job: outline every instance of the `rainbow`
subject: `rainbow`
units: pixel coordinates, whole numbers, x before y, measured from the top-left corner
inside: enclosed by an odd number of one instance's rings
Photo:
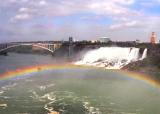
[[[23,77],[25,75],[38,72],[42,71],[51,70],[65,69],[69,68],[68,69],[80,67],[82,66],[78,66],[67,64],[62,64],[64,65],[58,64],[60,65],[53,64],[55,65],[39,65],[27,67],[21,68],[14,70],[7,71],[1,74],[0,75],[0,80],[4,80],[11,79],[17,77]]]
[[[125,76],[138,80],[140,80],[146,83],[147,84],[148,84],[154,87],[160,88],[160,80],[155,79],[154,77],[143,73],[139,73],[131,71],[123,70],[118,70],[117,72],[124,74],[122,75]]]
[[[0,81],[3,80],[7,80],[17,77],[23,77],[25,75],[34,73],[42,71],[52,70],[65,69],[83,68],[89,68],[89,66],[71,65],[73,64],[55,64],[53,65],[39,65],[28,67],[20,68],[15,70],[7,71],[1,74],[0,75]],[[153,78],[150,77],[152,76],[148,76],[141,73],[137,73],[128,71],[120,70],[116,70],[116,72],[117,72],[124,75],[125,76],[135,79],[140,80],[152,86],[160,88],[160,81],[157,80]]]

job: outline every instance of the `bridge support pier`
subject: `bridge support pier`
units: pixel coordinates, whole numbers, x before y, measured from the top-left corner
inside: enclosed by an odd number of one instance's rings
[[[0,52],[0,56],[1,55],[7,56],[9,54],[6,52]]]

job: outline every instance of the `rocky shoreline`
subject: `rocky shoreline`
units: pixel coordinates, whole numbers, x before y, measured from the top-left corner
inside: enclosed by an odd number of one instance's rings
[[[140,73],[145,75],[149,76],[154,79],[160,81],[160,56],[150,56],[144,59],[144,60],[133,62],[123,67],[122,70],[126,70],[128,71]]]

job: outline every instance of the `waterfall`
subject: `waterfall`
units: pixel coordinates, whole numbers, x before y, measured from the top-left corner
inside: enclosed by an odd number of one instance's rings
[[[144,49],[142,56],[140,59],[141,60],[145,59],[147,56],[147,49],[148,48]]]
[[[142,55],[142,57],[140,57],[140,53],[139,50],[140,50],[139,48],[131,47],[127,48],[129,47],[123,47],[125,48],[119,47],[100,47],[102,48],[92,50],[87,52],[82,58],[80,61],[75,62],[76,65],[88,65],[93,66],[104,67],[108,69],[119,69],[128,64],[132,62],[144,59],[147,55],[147,49],[145,49]]]
[[[127,58],[128,62],[137,61],[139,57],[139,48],[130,48],[131,51],[130,52],[128,57]],[[118,53],[118,52],[117,51],[117,53]]]

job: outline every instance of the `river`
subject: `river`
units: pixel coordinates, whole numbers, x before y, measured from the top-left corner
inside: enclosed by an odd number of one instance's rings
[[[25,76],[19,76],[2,80],[0,80],[0,114],[50,114],[48,113],[56,114],[56,112],[60,114],[160,114],[160,88],[155,87],[140,80],[135,79],[131,78],[126,74],[120,73],[114,70],[107,70],[98,68],[80,67],[81,68],[75,67],[64,66],[66,67],[52,69],[52,70],[40,70],[34,73],[30,73]],[[26,67],[42,65],[51,64],[63,64],[64,60],[56,59],[49,55],[18,54],[10,53],[8,56],[0,56],[0,75],[8,71],[12,71]]]

